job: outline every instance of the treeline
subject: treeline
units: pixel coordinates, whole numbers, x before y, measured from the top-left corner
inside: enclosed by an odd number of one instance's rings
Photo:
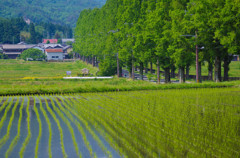
[[[201,66],[206,63],[208,64],[209,78],[217,82],[222,81],[221,69],[224,68],[224,76],[223,80],[228,80],[228,73],[232,55],[239,53],[239,46],[240,34],[239,25],[240,5],[239,1],[221,0],[216,1],[208,0],[129,0],[108,0],[104,6],[100,9],[86,10],[82,11],[78,20],[75,32],[76,41],[74,48],[81,56],[94,62],[96,58],[100,63],[100,70],[103,74],[116,73],[121,74],[121,69],[125,65],[134,79],[133,73],[135,66],[139,66],[142,77],[144,67],[148,69],[149,65],[156,64],[159,70],[160,66],[164,70],[165,78],[165,82],[170,82],[171,74],[174,78],[175,71],[178,71],[180,82],[184,82],[189,73],[190,67],[196,65],[196,51],[198,55],[198,73],[200,81],[201,79]],[[158,72],[158,81],[161,78]],[[117,63],[119,63],[119,69],[117,69]]]
[[[37,24],[31,23],[29,25],[25,22],[23,18],[14,18],[8,19],[0,18],[0,43],[5,44],[15,44],[21,42],[19,41],[23,41],[30,44],[41,43],[43,38],[58,38],[56,39],[63,38],[72,38],[72,29],[68,26],[62,26],[57,24],[47,23],[41,23]]]

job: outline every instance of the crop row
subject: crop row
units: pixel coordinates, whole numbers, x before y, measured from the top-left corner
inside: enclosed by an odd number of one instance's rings
[[[25,153],[27,148],[29,148],[34,151],[34,157],[37,158],[41,152],[46,152],[39,149],[40,145],[43,145],[48,146],[48,157],[53,157],[53,148],[56,152],[52,143],[53,137],[53,128],[57,127],[59,134],[62,157],[68,157],[68,153],[66,151],[65,141],[68,139],[72,139],[73,144],[77,157],[82,157],[83,150],[79,148],[79,144],[84,144],[88,150],[90,157],[97,157],[97,153],[93,150],[91,143],[88,138],[89,133],[91,136],[97,143],[102,150],[108,157],[112,157],[111,153],[99,138],[98,136],[88,123],[87,119],[81,116],[75,111],[73,111],[69,101],[64,101],[66,100],[59,97],[51,96],[19,96],[17,97],[10,97],[0,98],[0,101],[4,100],[2,104],[0,104],[0,112],[4,113],[0,118],[0,132],[4,132],[5,128],[4,124],[8,124],[6,127],[7,129],[3,136],[0,139],[0,150],[4,150],[0,155],[2,156],[9,157],[13,154],[16,149],[17,144],[20,142],[19,157],[26,157]],[[68,128],[69,133],[70,131],[71,138],[64,138],[65,132],[62,125],[64,123]],[[23,131],[21,131],[22,127],[21,126],[23,121],[26,120],[27,132],[25,135]],[[76,136],[76,131],[74,131],[74,127],[77,128],[79,133],[82,137],[83,142],[79,142],[78,138]],[[43,134],[48,136],[48,141],[44,143],[41,139]],[[17,132],[12,139],[9,139],[11,134],[16,127],[17,128]],[[6,141],[10,141],[9,145],[6,150],[2,147],[7,145]],[[17,121],[17,126],[15,127],[13,126],[14,117]],[[34,144],[30,144],[32,138],[37,138]],[[43,128],[48,128],[48,133],[43,133]],[[42,125],[45,125],[41,122],[46,122],[46,127]],[[30,122],[36,120],[33,125]],[[42,115],[44,119],[41,119],[40,115]],[[24,117],[23,112],[27,113]],[[8,123],[7,121],[9,116],[10,118]],[[33,133],[39,133],[36,135]],[[20,139],[24,141],[19,141]],[[50,116],[52,119],[51,121]]]
[[[65,143],[66,139],[71,140],[73,148],[77,157],[84,157],[83,150],[78,144],[84,144],[90,157],[98,157],[98,153],[94,150],[93,146],[98,146],[107,157],[114,157],[113,151],[108,144],[119,153],[122,157],[240,157],[240,88],[223,88],[221,89],[196,89],[180,90],[148,91],[124,92],[95,93],[81,94],[73,94],[57,96],[52,95],[40,96],[30,96],[8,97],[0,98],[0,113],[5,113],[1,116],[0,125],[0,131],[4,126],[4,122],[9,119],[6,132],[0,140],[0,151],[7,141],[11,141],[7,151],[5,151],[5,157],[8,157],[14,150],[17,143],[22,143],[21,148],[19,153],[19,157],[24,157],[25,149],[30,146],[30,141],[33,137],[37,138],[33,149],[35,157],[39,157],[41,143],[43,143],[42,136],[47,135],[48,156],[53,158],[53,129],[57,128],[59,135],[59,144],[61,147],[62,157],[68,157],[67,148]],[[21,125],[24,110],[26,111],[27,133],[26,137],[22,136]],[[13,139],[9,139],[14,120],[18,116],[17,133]],[[31,127],[32,116],[36,116],[35,128]],[[33,135],[33,129],[38,130],[38,135]],[[48,128],[48,133],[43,133],[43,128]],[[82,136],[81,143],[77,134]],[[24,137],[23,142],[18,141],[22,137]],[[93,138],[94,142],[89,139],[89,135]],[[66,135],[66,130],[68,130],[69,135]],[[10,112],[10,119],[7,118]],[[63,124],[68,127],[64,128]],[[16,115],[17,111],[20,115]]]
[[[239,126],[240,119],[240,91],[238,87],[232,89],[215,89],[183,90],[153,91],[126,92],[122,93],[98,93],[76,95],[72,101],[73,104],[78,106],[71,106],[82,115],[89,118],[89,122],[118,150],[124,155],[130,157],[186,157],[240,157],[240,149],[240,124]],[[72,98],[72,95],[66,97]]]

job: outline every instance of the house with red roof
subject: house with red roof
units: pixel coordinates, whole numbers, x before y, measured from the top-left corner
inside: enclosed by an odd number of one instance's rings
[[[48,43],[48,40],[50,44],[57,44],[58,40],[56,39],[43,39],[43,43],[46,44]]]
[[[45,49],[45,53],[47,57],[47,60],[50,61],[62,61],[64,58],[63,49],[61,48],[51,48],[53,49],[49,48],[51,49]]]

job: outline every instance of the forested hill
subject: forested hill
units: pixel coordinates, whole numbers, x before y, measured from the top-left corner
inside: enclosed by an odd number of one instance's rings
[[[30,19],[31,21],[39,23],[40,22],[48,22],[62,24],[67,24],[73,26],[74,26],[81,10],[88,8],[100,7],[105,4],[106,0],[1,0],[0,3],[0,17],[10,18],[15,17],[24,17]]]
[[[43,23],[45,22],[37,23],[32,23],[28,25],[24,20],[23,18],[12,18],[10,19],[0,18],[0,44],[15,44],[21,42],[25,42],[31,44],[41,43],[43,38],[54,38],[58,39],[65,38],[72,38],[72,28],[68,26],[50,23]]]

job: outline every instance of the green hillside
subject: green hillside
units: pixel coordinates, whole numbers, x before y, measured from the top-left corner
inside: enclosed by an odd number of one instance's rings
[[[106,0],[17,0],[19,1],[11,0],[1,0],[0,3],[0,17],[10,18],[11,17],[24,17],[29,19],[34,22],[50,22],[62,24],[68,24],[72,26],[74,26],[81,10],[88,8],[100,7],[104,4]]]

